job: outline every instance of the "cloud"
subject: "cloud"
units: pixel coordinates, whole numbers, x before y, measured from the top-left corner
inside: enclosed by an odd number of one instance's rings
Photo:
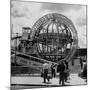
[[[25,17],[26,16],[25,12],[19,12],[19,10],[17,9],[13,11],[13,17],[16,18]]]
[[[27,16],[28,8],[27,8],[24,6],[19,2],[17,2],[13,1],[11,5],[12,6],[11,9],[11,14],[13,17],[14,18],[19,18],[26,17]]]
[[[77,26],[82,27],[85,25],[85,27],[87,23],[85,22],[87,22],[86,17],[86,12],[87,14],[86,9],[86,7],[85,6],[81,8],[81,11],[80,9],[78,13],[77,11],[78,15],[77,13],[78,16],[75,21],[77,25]]]
[[[32,27],[34,23],[35,23],[38,18],[40,18],[40,14],[42,5],[39,3],[29,2],[31,3],[27,2],[23,2],[13,1],[12,4],[13,4],[11,16],[12,18],[13,28],[13,32],[16,33],[17,32],[22,33],[22,27],[25,27],[23,26],[28,27],[26,26],[31,27]]]
[[[86,36],[87,32],[85,24],[84,26],[80,27],[78,27],[79,31],[78,29],[78,44],[81,48],[85,48],[87,45],[87,34]]]
[[[77,18],[76,23],[78,26],[82,26],[86,25],[86,19],[84,18]]]
[[[52,10],[56,11],[54,10],[58,11],[56,10],[64,11],[71,10],[69,9],[77,10],[81,8],[81,6],[77,5],[66,4],[56,3],[42,3],[43,5],[44,6],[41,8],[45,9]]]

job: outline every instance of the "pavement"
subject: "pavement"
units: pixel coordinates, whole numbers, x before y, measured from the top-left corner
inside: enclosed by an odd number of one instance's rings
[[[31,76],[32,77],[26,76],[12,76],[11,79],[11,86],[23,86],[21,87],[26,86],[30,86],[28,87],[32,86],[32,88],[36,86],[38,87],[39,86],[44,86],[48,87],[51,86],[49,87],[56,86],[61,86],[59,83],[59,78],[58,77],[50,79],[50,82],[44,83],[43,82],[43,78],[39,77]],[[82,85],[86,85],[87,84],[85,79],[80,78],[78,75],[79,74],[70,74],[70,80],[67,81],[69,82],[65,82],[65,85],[68,86],[73,86]],[[15,88],[15,90],[16,90],[16,89]]]

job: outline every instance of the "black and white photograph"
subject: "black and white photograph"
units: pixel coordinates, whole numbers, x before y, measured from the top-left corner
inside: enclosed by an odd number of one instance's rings
[[[11,73],[10,79],[11,90],[28,89],[37,88],[56,87],[77,86],[81,86],[87,85],[87,5],[77,4],[58,3],[40,2],[31,1],[15,0],[11,0],[10,11],[10,45],[11,54],[10,58],[11,68],[10,74]]]

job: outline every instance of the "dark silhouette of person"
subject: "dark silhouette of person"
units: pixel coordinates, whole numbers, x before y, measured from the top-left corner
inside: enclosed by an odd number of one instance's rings
[[[83,73],[83,78],[84,76],[87,80],[87,63],[84,64]]]
[[[74,59],[72,59],[72,66],[74,66]]]
[[[65,59],[64,63],[65,61],[66,69],[69,69],[69,66],[67,61]]]
[[[52,62],[51,69],[52,79],[54,76],[54,79],[56,75],[55,71],[55,67],[53,63]]]
[[[69,73],[68,62],[66,60],[64,61],[66,66],[65,71],[65,81],[66,83],[69,75]]]
[[[65,85],[64,81],[65,79],[65,63],[64,62],[60,62],[58,66],[59,78],[59,84],[62,84],[63,87]]]
[[[83,61],[81,57],[80,60],[81,70],[83,67]]]

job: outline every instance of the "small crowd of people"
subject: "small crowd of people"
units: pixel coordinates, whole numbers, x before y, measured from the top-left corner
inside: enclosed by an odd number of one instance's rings
[[[69,72],[68,63],[67,61],[62,61],[57,64],[51,63],[53,64],[45,63],[44,62],[43,67],[41,73],[41,77],[43,77],[43,83],[46,83],[46,79],[49,83],[50,79],[57,77],[56,76],[57,71],[59,74],[59,85],[60,83],[63,87],[65,84],[65,82],[67,82],[69,76]]]
[[[67,62],[66,60],[64,61],[65,60],[61,61],[57,64],[53,63],[44,63],[43,66],[41,73],[41,77],[43,77],[43,81],[45,84],[47,80],[49,83],[50,79],[57,77],[55,76],[57,76],[56,73],[59,73],[59,85],[60,83],[63,87],[64,86],[66,81],[67,83],[69,79],[70,81],[70,76],[69,78],[70,74],[69,76],[70,72],[68,60]],[[85,59],[83,62],[83,60],[80,56],[79,61],[80,59],[79,65],[80,63],[81,71],[83,71],[79,73],[79,76],[85,77],[87,81],[87,64]],[[72,66],[74,66],[74,60],[72,60]]]

